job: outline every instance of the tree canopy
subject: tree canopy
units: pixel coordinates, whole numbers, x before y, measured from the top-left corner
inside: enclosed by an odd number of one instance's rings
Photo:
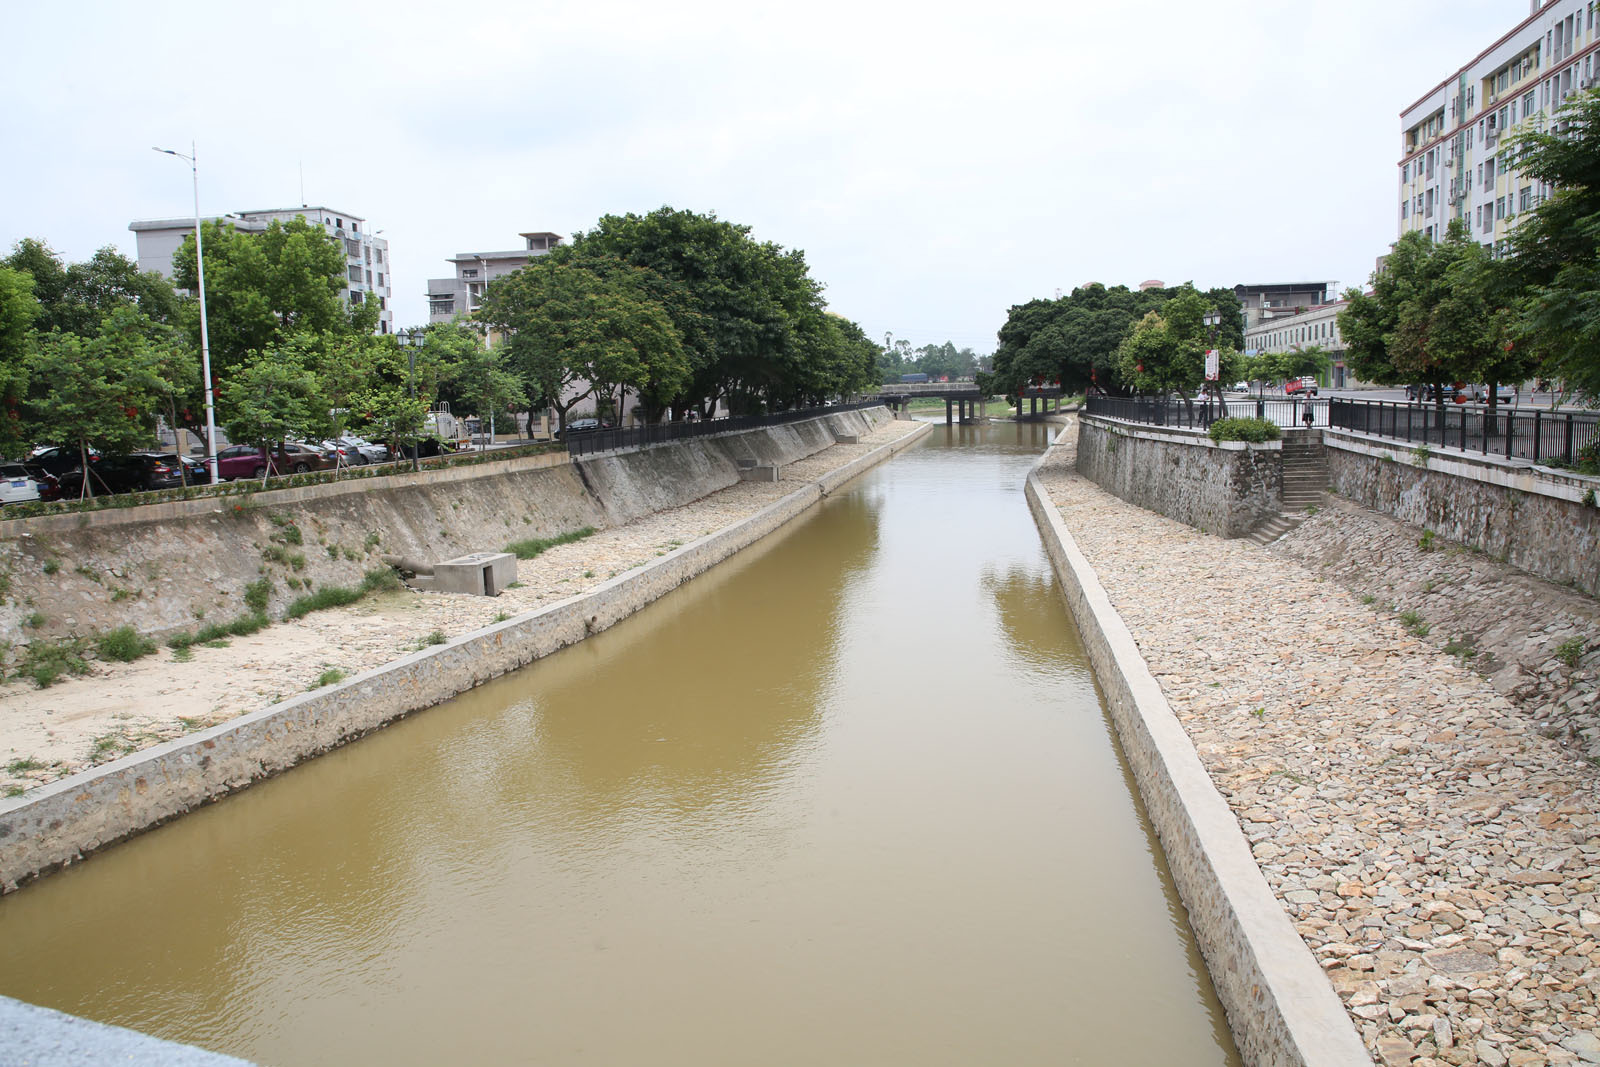
[[[1199,340],[1200,374],[1203,378],[1203,352],[1213,341],[1200,320],[1213,309],[1220,318],[1214,345],[1224,351],[1237,351],[1243,344],[1243,314],[1238,298],[1230,288],[1216,288],[1202,292],[1188,286],[1135,290],[1092,283],[1054,300],[1037,299],[1011,308],[994,356],[994,385],[1008,394],[1033,381],[1059,382],[1064,392],[1073,393],[1094,390],[1117,393],[1143,391],[1153,380],[1146,376],[1144,387],[1125,374],[1118,350],[1150,313],[1161,312],[1172,299],[1189,294],[1198,299],[1180,313],[1179,328],[1188,351]],[[1138,342],[1143,345],[1159,339],[1154,333]]]

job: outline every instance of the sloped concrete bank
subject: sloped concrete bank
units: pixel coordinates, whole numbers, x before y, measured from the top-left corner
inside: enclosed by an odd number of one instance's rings
[[[1037,471],[1051,457],[1048,451],[1030,472],[1024,491],[1107,701],[1122,746],[1164,850],[1177,887],[1240,1050],[1247,1063],[1315,1067],[1353,1067],[1372,1063],[1331,985],[1268,886],[1233,815],[1207,773],[1193,745],[1140,654],[1138,647],[1039,481]]]
[[[564,452],[475,465],[264,491],[244,497],[207,498],[96,512],[0,521],[0,647],[18,652],[33,640],[85,635],[126,625],[157,638],[244,613],[244,588],[263,575],[271,580],[268,613],[275,616],[304,591],[324,585],[355,585],[384,553],[434,560],[503,547],[514,540],[551,537],[577,528],[614,526],[651,512],[688,503],[739,482],[741,459],[782,466],[830,447],[838,437],[864,434],[890,421],[886,408],[868,408],[787,424],[602,455],[574,463]]]
[[[782,498],[749,518],[685,545],[638,570],[609,580],[590,592],[465,635],[324,688],[30,791],[20,798],[0,802],[0,892],[5,892],[100,849],[359,737],[409,713],[427,708],[606,628],[798,516],[844,482],[916,441],[930,426],[873,451]],[[613,466],[625,472],[631,461],[618,455]]]

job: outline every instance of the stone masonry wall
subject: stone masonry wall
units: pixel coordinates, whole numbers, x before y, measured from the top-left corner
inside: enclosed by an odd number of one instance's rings
[[[1128,424],[1082,415],[1078,425],[1077,468],[1081,474],[1121,498],[1207,532],[1226,537],[1240,537],[1280,510],[1282,483],[1281,445],[1278,441],[1255,445],[1239,442],[1213,442],[1201,431]]]
[[[1600,509],[1584,501],[1585,490],[1600,492],[1600,479],[1534,467],[1528,463],[1442,451],[1419,455],[1408,447],[1357,434],[1324,431],[1332,489],[1339,494],[1367,508],[1417,526],[1549,580],[1600,596]]]

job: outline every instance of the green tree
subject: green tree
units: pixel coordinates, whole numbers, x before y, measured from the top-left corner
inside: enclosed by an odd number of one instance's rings
[[[118,454],[151,444],[155,435],[155,413],[160,401],[159,354],[150,337],[150,323],[134,307],[121,307],[106,316],[97,335],[85,337],[56,330],[41,336],[29,360],[30,394],[25,405],[26,417],[38,430],[41,440],[78,448],[83,470],[90,472],[89,448]],[[83,492],[93,496],[92,477],[84,477]]]
[[[1339,329],[1345,341],[1347,363],[1361,379],[1382,384],[1423,383],[1432,386],[1442,410],[1444,384],[1492,379],[1506,372],[1509,314],[1497,297],[1499,290],[1488,251],[1471,239],[1462,220],[1452,220],[1442,241],[1434,242],[1416,230],[1403,235],[1370,280],[1371,292],[1346,291],[1347,308],[1339,314]]]
[[[467,352],[450,368],[450,375],[462,400],[467,405],[465,409],[478,417],[486,433],[494,424],[493,420],[511,411],[524,410],[527,404],[527,396],[517,375],[509,369],[506,349],[502,347],[491,349],[480,344]]]
[[[230,225],[203,223],[208,330],[213,371],[220,379],[255,354],[298,335],[371,334],[379,310],[375,302],[349,305],[339,295],[347,283],[345,252],[334,237],[300,217],[286,223],[272,222],[264,232],[243,232]],[[194,293],[198,287],[193,234],[186,237],[173,259],[175,284]],[[199,349],[200,331],[198,301],[185,301],[180,315],[194,347]]]
[[[68,265],[43,241],[29,238],[17,243],[4,265],[33,275],[41,312],[36,327],[42,332],[60,330],[86,337],[98,334],[103,319],[115,309],[132,305],[156,324],[174,322],[181,301],[171,283],[155,272],[140,272],[136,264],[111,247],[102,248],[87,261]]]
[[[1160,312],[1149,311],[1118,347],[1116,369],[1118,379],[1136,392],[1164,396],[1174,392],[1190,398],[1204,379],[1206,350],[1210,345],[1209,331],[1203,321],[1209,309],[1207,298],[1191,287],[1165,303]]]
[[[678,395],[690,371],[682,340],[669,315],[652,297],[648,271],[618,267],[599,273],[587,264],[547,255],[491,284],[478,317],[506,335],[505,348],[527,391],[539,393],[557,411],[560,428],[564,431],[569,411],[586,398],[602,395],[623,384],[659,395]]]
[[[17,455],[26,447],[29,435],[23,419],[23,405],[28,393],[29,371],[28,363],[32,347],[32,325],[42,311],[33,293],[33,277],[22,271],[0,266],[0,456]]]
[[[221,399],[227,414],[225,426],[230,439],[266,449],[291,437],[317,437],[329,428],[329,406],[313,366],[318,357],[315,335],[300,334],[264,351],[251,354],[221,381]]]
[[[1600,404],[1600,88],[1576,93],[1556,114],[1557,124],[1551,128],[1534,127],[1514,136],[1508,145],[1518,171],[1527,179],[1553,187],[1554,192],[1532,211],[1524,214],[1511,233],[1505,288],[1513,307],[1515,352],[1536,363],[1547,377],[1560,378],[1592,404]]]

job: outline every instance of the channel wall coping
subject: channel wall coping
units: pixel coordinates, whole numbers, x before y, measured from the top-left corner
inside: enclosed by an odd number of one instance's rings
[[[94,1063],[128,1065],[132,1067],[250,1067],[247,1061],[151,1036],[0,996],[0,1057],[7,1064],[24,1064],[30,1067],[74,1067]]]
[[[10,892],[36,878],[355,739],[405,715],[432,706],[605,629],[792,520],[852,478],[910,445],[933,428],[929,425],[871,451],[734,524],[678,548],[632,572],[608,580],[590,591],[534,610],[406,656],[338,683],[98,766],[0,802],[0,893]]]
[[[1024,492],[1083,640],[1147,810],[1158,835],[1208,969],[1245,1063],[1267,1067],[1370,1067],[1372,1062],[1336,993],[1268,885],[1231,810],[1215,786],[1128,630],[1039,480],[1036,472],[1049,456],[1048,450],[1029,472]]]

